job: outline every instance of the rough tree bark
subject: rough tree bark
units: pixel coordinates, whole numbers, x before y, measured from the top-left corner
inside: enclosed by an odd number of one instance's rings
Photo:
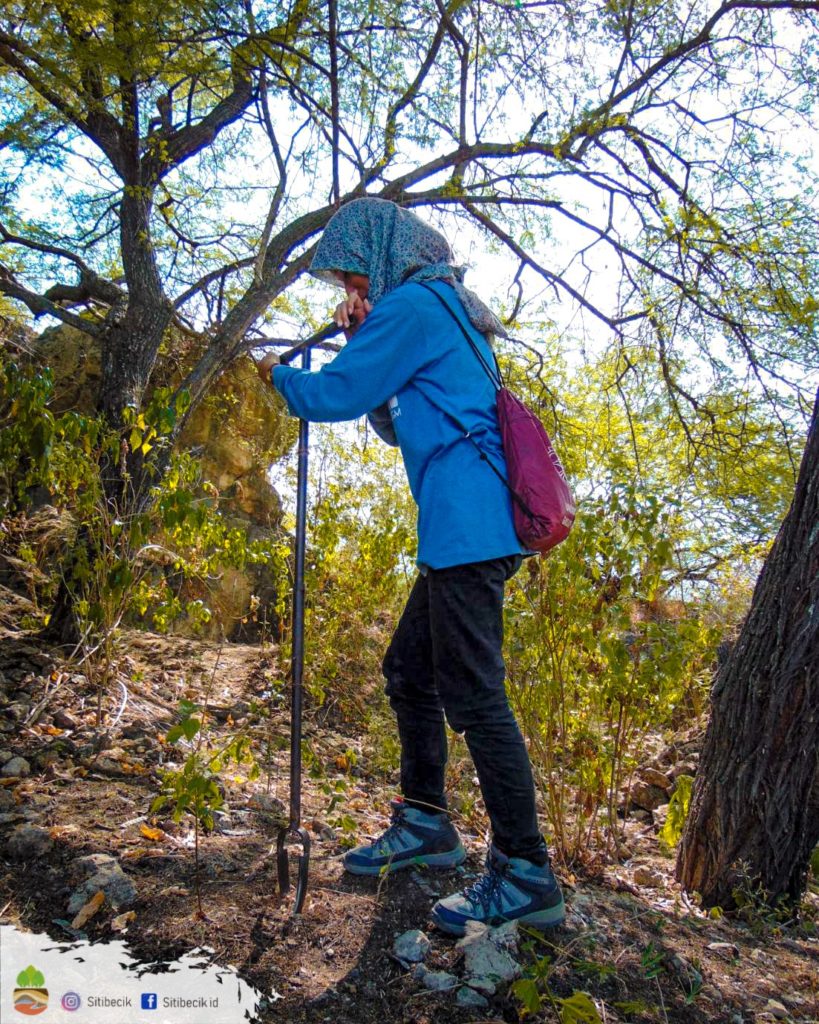
[[[819,397],[818,393],[793,501],[758,580],[749,612],[735,647],[717,675],[711,697],[712,708],[690,810],[677,861],[677,877],[687,890],[699,892],[705,906],[734,906],[734,891],[744,878],[761,887],[770,904],[782,897],[796,902],[804,891],[810,854],[819,839]]]

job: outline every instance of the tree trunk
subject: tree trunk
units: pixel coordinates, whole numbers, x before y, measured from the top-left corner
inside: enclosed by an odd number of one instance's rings
[[[771,905],[782,897],[796,902],[804,891],[810,855],[819,838],[819,399],[818,394],[792,504],[759,577],[749,613],[732,652],[717,674],[711,697],[712,708],[690,810],[677,861],[677,877],[688,891],[699,891],[705,906],[733,907],[733,892],[745,880],[761,888]]]

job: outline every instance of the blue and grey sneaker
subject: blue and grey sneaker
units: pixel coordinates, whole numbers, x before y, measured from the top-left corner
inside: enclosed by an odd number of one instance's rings
[[[400,800],[394,800],[391,824],[383,834],[371,843],[351,849],[343,858],[344,868],[351,873],[361,875],[376,875],[416,866],[442,869],[455,867],[463,862],[466,856],[458,835],[446,813],[431,814],[406,805]]]
[[[538,930],[558,926],[565,919],[565,909],[561,889],[548,863],[542,866],[520,858],[508,858],[492,845],[488,855],[486,872],[474,884],[463,891],[438,901],[432,909],[432,920],[442,930],[455,935],[465,935],[467,921],[477,921],[494,927],[512,919]]]

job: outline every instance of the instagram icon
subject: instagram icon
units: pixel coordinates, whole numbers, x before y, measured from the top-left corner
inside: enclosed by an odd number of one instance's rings
[[[79,994],[75,992],[66,992],[62,997],[61,1002],[62,1008],[67,1011],[72,1012],[79,1010],[82,1004],[81,998]]]

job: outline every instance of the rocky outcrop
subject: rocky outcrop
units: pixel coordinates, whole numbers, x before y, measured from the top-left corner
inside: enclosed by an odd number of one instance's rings
[[[201,480],[211,497],[218,493],[219,507],[229,524],[247,529],[251,540],[276,536],[281,513],[281,502],[268,477],[268,468],[293,445],[297,428],[280,398],[260,381],[250,357],[239,357],[221,376],[202,403],[193,411],[180,439],[179,447],[194,454],[201,467]],[[55,414],[70,410],[90,413],[94,408],[101,377],[100,351],[96,339],[64,325],[48,330],[29,343],[36,359],[51,368],[54,378],[54,396],[50,407]],[[225,569],[206,589],[186,587],[183,598],[202,597],[215,613],[209,630],[214,634],[248,638],[259,619],[269,622],[274,620],[275,585],[266,566],[251,566],[243,570]],[[158,387],[176,385],[195,356],[190,342],[171,336],[157,363],[151,383]]]

